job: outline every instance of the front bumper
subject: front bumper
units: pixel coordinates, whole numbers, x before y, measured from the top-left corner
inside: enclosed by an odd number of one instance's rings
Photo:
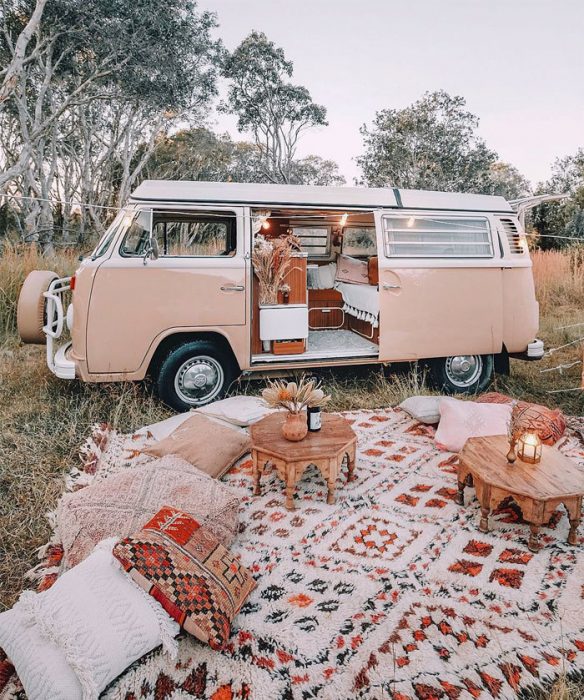
[[[70,342],[59,347],[56,351],[53,358],[53,367],[50,366],[51,371],[58,377],[62,379],[74,379],[76,375],[75,372],[75,362],[69,358],[69,352],[72,347],[72,343]]]
[[[510,356],[514,358],[529,361],[533,361],[542,359],[545,353],[544,350],[544,344],[542,340],[536,339],[528,344],[527,348],[524,352],[520,353],[512,353]]]

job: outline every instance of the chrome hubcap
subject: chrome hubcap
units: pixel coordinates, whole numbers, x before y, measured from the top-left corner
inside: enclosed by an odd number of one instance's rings
[[[481,356],[476,355],[469,356],[454,356],[447,358],[445,367],[447,376],[450,382],[456,386],[462,388],[466,388],[474,384],[481,376],[483,364]]]
[[[217,396],[223,387],[224,379],[224,372],[218,361],[208,356],[199,356],[188,360],[181,365],[175,377],[175,389],[179,397],[186,403],[193,405],[202,405],[211,401]]]

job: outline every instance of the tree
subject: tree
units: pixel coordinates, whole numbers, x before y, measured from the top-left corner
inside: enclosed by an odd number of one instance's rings
[[[168,0],[163,14],[157,0],[145,0],[139,4],[101,0],[88,3],[78,0],[49,0],[41,19],[25,46],[15,84],[8,91],[0,121],[0,141],[4,172],[0,173],[0,190],[32,197],[21,204],[25,235],[33,240],[42,234],[43,247],[50,253],[53,226],[52,208],[48,201],[56,192],[67,199],[96,202],[97,206],[88,210],[93,225],[100,229],[104,207],[123,202],[139,176],[160,134],[176,123],[198,121],[215,90],[216,71],[221,45],[210,34],[217,21],[212,13],[198,12],[192,0]],[[38,9],[31,0],[13,0],[3,17],[4,31],[0,38],[0,63],[7,63]],[[141,148],[143,159],[135,159],[137,148]]]
[[[154,150],[144,169],[143,174],[146,178],[246,182],[267,182],[268,180],[263,171],[260,151],[254,144],[246,141],[233,141],[228,134],[218,135],[206,128],[201,127],[193,129],[184,129],[170,136],[162,136],[157,142]],[[314,154],[291,163],[291,181],[295,184],[330,185],[341,185],[345,183],[344,177],[339,173],[338,166],[334,161],[320,158]],[[141,152],[136,155],[141,158]]]
[[[532,215],[533,227],[540,237],[537,244],[543,249],[562,248],[579,243],[584,243],[584,148],[580,148],[574,155],[557,159],[552,167],[552,176],[547,182],[538,184],[538,193],[565,194],[570,195],[562,201],[544,203],[535,208]]]
[[[501,196],[508,200],[512,200],[527,196],[531,191],[531,186],[528,180],[521,174],[517,168],[508,163],[497,161],[489,167],[488,181],[483,193]]]
[[[496,163],[497,155],[475,134],[479,121],[477,117],[465,109],[466,102],[463,97],[449,95],[444,90],[425,94],[420,100],[403,109],[385,109],[377,112],[371,127],[364,125],[361,129],[364,142],[364,153],[356,160],[363,172],[363,183],[369,186],[391,186],[416,189],[487,192],[490,185],[490,168]]]
[[[288,183],[292,181],[295,156],[300,137],[307,129],[326,125],[326,111],[324,107],[313,102],[306,87],[291,84],[288,79],[292,77],[293,64],[285,58],[283,50],[267,39],[264,33],[252,32],[231,54],[226,56],[223,67],[223,76],[229,80],[228,98],[221,104],[221,110],[237,116],[238,131],[251,133],[260,154],[261,169],[268,181]]]
[[[345,177],[340,173],[338,164],[332,160],[322,158],[316,155],[309,155],[309,156],[293,162],[291,170],[291,182],[298,184],[326,186],[341,186],[346,184]]]

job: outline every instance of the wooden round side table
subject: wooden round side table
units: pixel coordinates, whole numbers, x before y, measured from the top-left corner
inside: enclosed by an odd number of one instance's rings
[[[347,420],[340,415],[324,413],[322,417],[322,429],[317,432],[309,432],[304,440],[297,442],[288,441],[282,436],[281,428],[286,416],[284,410],[270,415],[251,426],[253,476],[254,480],[254,495],[260,495],[260,480],[266,464],[272,464],[280,477],[286,484],[286,509],[294,510],[294,496],[296,483],[309,465],[316,465],[328,484],[327,503],[334,504],[334,495],[337,477],[341,469],[346,454],[348,458],[348,481],[352,481],[355,462],[357,437]]]

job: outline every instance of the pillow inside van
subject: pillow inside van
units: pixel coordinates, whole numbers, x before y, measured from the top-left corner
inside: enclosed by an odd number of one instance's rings
[[[336,273],[336,281],[357,284],[369,284],[368,264],[366,260],[361,260],[347,256],[339,255]]]

